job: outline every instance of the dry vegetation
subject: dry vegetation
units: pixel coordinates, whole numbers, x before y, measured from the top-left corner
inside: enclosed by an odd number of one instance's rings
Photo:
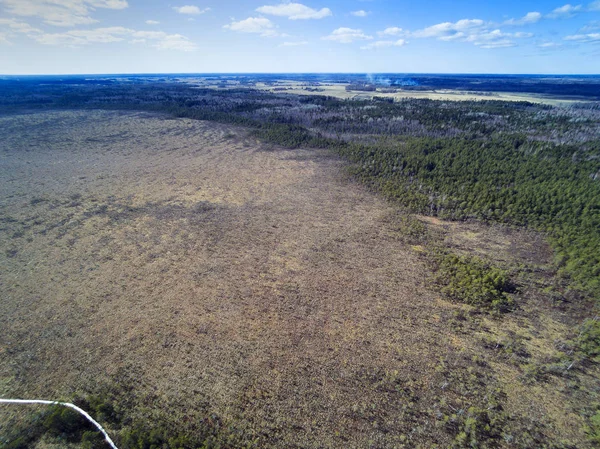
[[[557,447],[588,447],[576,398],[567,387],[575,382],[594,390],[594,369],[565,368],[556,375],[539,369],[564,353],[561,345],[582,315],[572,301],[542,291],[552,282],[551,252],[539,235],[472,223],[460,224],[422,218],[427,228],[417,236],[407,233],[397,209],[344,177],[340,161],[319,150],[288,150],[259,143],[242,128],[145,114],[100,112],[51,112],[0,117],[0,394],[7,397],[68,399],[122,382],[132,386],[128,413],[151,421],[165,413],[183,423],[216,415],[257,447],[463,447],[478,435],[471,423],[494,419],[483,447],[531,447],[550,441]],[[433,239],[459,252],[476,253],[506,267],[520,265],[518,309],[499,318],[440,298],[424,252]],[[18,413],[1,406],[0,435],[16,422]]]
[[[281,82],[276,86],[269,85],[262,83],[257,83],[256,88],[270,92],[282,92],[299,95],[317,95],[334,97],[340,99],[370,100],[374,97],[389,98],[398,101],[409,98],[416,99],[424,99],[448,101],[484,101],[495,100],[520,102],[525,101],[538,104],[544,104],[556,106],[567,106],[571,104],[585,102],[585,99],[565,99],[537,94],[501,92],[475,92],[456,90],[437,90],[415,91],[398,89],[392,93],[386,92],[386,88],[380,88],[376,91],[372,92],[348,91],[346,88],[349,84],[332,84],[322,83],[316,88],[306,88],[303,83],[287,82]],[[217,87],[206,82],[200,84],[204,86]],[[234,85],[230,88],[238,87]]]

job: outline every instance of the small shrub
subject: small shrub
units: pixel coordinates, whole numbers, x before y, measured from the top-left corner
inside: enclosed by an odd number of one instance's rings
[[[576,344],[582,354],[587,358],[595,362],[600,362],[600,321],[597,316],[596,318],[588,320],[584,323]]]
[[[391,229],[405,242],[414,244],[426,241],[429,236],[426,225],[421,221],[410,215],[400,215],[392,217],[391,222]]]
[[[92,425],[84,417],[74,410],[63,406],[54,406],[50,412],[46,416],[43,421],[43,425],[49,434],[56,437],[63,438],[69,441],[80,441],[82,435],[85,431],[92,430]]]
[[[202,442],[195,441],[187,435],[173,435],[173,429],[169,430],[163,427],[150,429],[144,428],[140,426],[132,429],[124,431],[121,435],[121,446],[126,449],[139,449],[137,448],[147,449],[161,448],[168,449],[191,449],[197,447]]]
[[[43,197],[35,197],[30,200],[30,205],[34,206],[35,205],[48,201],[48,199]]]
[[[515,292],[515,288],[509,277],[507,271],[492,266],[480,258],[473,256],[460,256],[452,254],[444,254],[438,257],[438,267],[437,280],[443,285],[442,292],[453,299],[472,305],[504,312],[514,308],[513,299],[507,294]]]
[[[474,407],[470,407],[466,412],[452,415],[449,421],[448,425],[457,429],[458,431],[453,443],[453,447],[459,448],[468,447],[474,448],[479,447],[487,447],[487,442],[498,439],[498,430],[495,424],[495,419],[489,414],[487,410]]]
[[[29,438],[24,436],[20,436],[5,443],[0,445],[0,448],[5,449],[26,449],[30,448],[30,443],[33,441]]]
[[[100,432],[96,431],[87,431],[83,433],[81,440],[81,449],[104,449],[108,447],[105,441],[103,436]]]
[[[586,432],[589,438],[593,443],[600,444],[600,409],[589,419],[589,424],[586,429]]]
[[[96,420],[110,423],[115,424],[120,422],[121,418],[120,414],[116,411],[112,403],[107,400],[107,398],[100,396],[90,396],[88,399],[89,409],[92,414]]]

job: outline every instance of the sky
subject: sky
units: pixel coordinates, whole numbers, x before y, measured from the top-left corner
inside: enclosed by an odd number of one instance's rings
[[[319,72],[388,73],[494,73],[535,74],[600,74],[600,0],[564,3],[560,0],[294,0],[290,1],[272,0],[0,0],[0,74],[211,73],[315,73]]]

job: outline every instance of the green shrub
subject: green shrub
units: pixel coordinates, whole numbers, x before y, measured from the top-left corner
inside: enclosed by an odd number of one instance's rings
[[[106,396],[96,395],[91,395],[86,398],[77,399],[75,403],[82,408],[86,410],[98,421],[107,422],[115,425],[121,421],[121,417],[113,405]]]
[[[589,438],[592,442],[600,445],[600,409],[590,419],[587,427],[586,432]]]
[[[397,234],[399,238],[408,243],[416,244],[425,242],[429,236],[427,228],[423,222],[411,215],[405,214],[400,215],[395,215],[390,218],[390,228]]]
[[[471,407],[465,412],[452,415],[447,422],[447,426],[454,428],[457,433],[453,442],[453,447],[458,448],[470,448],[489,447],[488,443],[498,440],[501,426],[502,419],[498,418],[496,413],[492,413],[488,410],[475,407]]]
[[[87,431],[83,433],[81,440],[81,449],[104,449],[108,447],[103,436],[100,432],[96,431]]]
[[[30,444],[33,440],[27,436],[21,436],[10,440],[5,443],[0,442],[0,449],[27,449],[31,447]]]
[[[132,429],[122,432],[121,437],[121,447],[125,449],[193,449],[199,447],[202,442],[197,441],[189,436],[181,434],[174,435],[173,429],[170,430],[165,427],[156,427],[151,429],[141,426],[137,426]]]
[[[63,438],[69,441],[80,441],[83,433],[94,428],[91,423],[80,414],[71,408],[57,405],[52,407],[51,411],[47,414],[43,421],[43,425],[49,434],[56,437]]]
[[[507,311],[514,307],[514,302],[508,294],[515,292],[515,287],[506,271],[492,266],[477,256],[460,256],[452,254],[444,254],[437,257],[438,264],[437,279],[442,285],[442,292],[452,299],[472,305],[499,311]]]
[[[587,358],[596,362],[600,362],[600,321],[597,316],[596,318],[587,320],[584,324],[578,338],[577,345],[581,353]]]

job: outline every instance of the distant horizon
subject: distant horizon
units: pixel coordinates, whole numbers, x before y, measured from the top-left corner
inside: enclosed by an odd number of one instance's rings
[[[60,76],[171,76],[182,75],[186,76],[201,75],[207,75],[211,76],[220,75],[437,75],[460,76],[529,76],[536,77],[540,76],[561,77],[600,77],[600,73],[529,73],[463,72],[404,72],[400,71],[396,72],[392,71],[387,72],[341,71],[305,72],[291,72],[266,71],[262,72],[117,72],[95,73],[34,73],[4,74],[0,73],[0,77],[27,77]]]

